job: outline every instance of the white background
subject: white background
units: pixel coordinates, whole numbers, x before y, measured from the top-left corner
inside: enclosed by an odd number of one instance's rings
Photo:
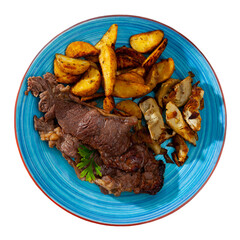
[[[240,239],[239,225],[240,203],[240,187],[239,174],[240,170],[239,117],[240,109],[239,105],[240,87],[239,70],[240,42],[239,32],[240,22],[238,2],[233,0],[223,1],[206,0],[194,1],[181,0],[161,1],[146,0],[148,1],[132,0],[110,1],[106,0],[76,1],[53,1],[49,0],[31,1],[21,0],[23,1],[1,1],[0,28],[0,67],[1,75],[0,86],[1,122],[0,126],[1,140],[0,207],[0,239],[102,239],[185,239]],[[218,75],[225,97],[227,107],[228,123],[226,142],[219,164],[209,181],[195,198],[178,211],[164,218],[148,224],[130,227],[112,227],[99,225],[82,220],[64,211],[47,198],[32,181],[24,167],[17,148],[14,133],[14,105],[20,83],[24,74],[32,60],[44,45],[59,33],[71,26],[79,22],[93,17],[112,14],[129,14],[142,16],[157,20],[174,28],[190,39],[205,55]]]

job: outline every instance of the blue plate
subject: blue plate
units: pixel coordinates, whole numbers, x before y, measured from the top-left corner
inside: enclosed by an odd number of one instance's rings
[[[27,170],[38,187],[55,203],[67,211],[83,219],[98,223],[112,225],[133,225],[152,221],[163,217],[177,210],[194,197],[205,184],[213,172],[219,159],[224,143],[226,127],[226,110],[222,91],[216,75],[207,60],[194,44],[175,30],[165,25],[150,19],[132,16],[105,16],[82,22],[68,29],[49,42],[36,56],[23,78],[16,101],[15,116],[15,126],[16,138],[20,153]],[[180,168],[172,164],[166,164],[165,182],[161,191],[155,196],[145,194],[123,193],[119,198],[111,195],[103,195],[96,185],[81,181],[77,178],[73,169],[55,148],[51,149],[46,142],[41,141],[38,133],[33,128],[33,115],[42,116],[38,109],[38,99],[31,95],[25,96],[24,92],[27,87],[27,79],[31,76],[41,76],[47,72],[53,72],[53,62],[55,53],[64,53],[66,46],[70,43],[77,40],[89,42],[94,45],[114,22],[119,25],[116,47],[129,46],[129,37],[134,34],[159,29],[163,30],[168,41],[168,45],[161,58],[173,57],[176,69],[173,75],[174,78],[184,79],[191,70],[195,75],[194,82],[200,80],[200,85],[204,90],[205,109],[201,111],[202,121],[202,128],[199,133],[199,139],[196,147],[189,145],[189,157],[186,163]],[[157,159],[162,159],[162,156],[157,156]]]

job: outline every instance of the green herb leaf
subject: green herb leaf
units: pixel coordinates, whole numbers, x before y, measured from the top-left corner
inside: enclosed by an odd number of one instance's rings
[[[91,150],[84,146],[85,145],[80,145],[78,149],[78,152],[82,158],[81,157],[81,162],[77,164],[77,167],[80,169],[84,168],[80,175],[80,178],[82,178],[86,177],[86,181],[90,181],[88,182],[95,180],[94,169],[96,174],[97,175],[102,176],[101,169],[101,168],[94,160],[95,150]]]

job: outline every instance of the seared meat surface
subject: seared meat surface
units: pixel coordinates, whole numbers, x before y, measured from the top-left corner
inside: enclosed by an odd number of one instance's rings
[[[144,144],[136,144],[132,143],[130,136],[131,127],[137,123],[136,117],[119,117],[111,114],[107,114],[102,110],[82,102],[76,97],[71,94],[69,88],[57,83],[54,75],[47,73],[43,78],[39,77],[32,77],[28,79],[28,87],[26,95],[30,90],[35,97],[39,96],[40,99],[38,107],[41,112],[45,113],[44,117],[38,118],[34,115],[34,127],[39,133],[42,140],[48,141],[50,147],[55,146],[74,169],[77,175],[81,180],[85,180],[85,178],[80,178],[80,175],[82,170],[75,167],[80,160],[80,156],[78,153],[78,147],[83,144],[92,149],[98,150],[94,158],[95,161],[101,168],[102,177],[97,176],[94,183],[100,186],[101,191],[106,194],[113,194],[118,197],[122,192],[127,191],[137,193],[142,193],[155,194],[163,187],[164,178],[165,164],[161,161],[156,161],[152,153]]]
[[[115,116],[105,116],[100,113],[97,109],[90,106],[84,105],[80,103],[75,103],[71,101],[57,100],[55,103],[55,112],[58,123],[62,128],[64,132],[69,133],[75,136],[79,139],[85,144],[89,145],[100,152],[111,156],[117,156],[123,154],[130,146],[130,139],[129,135],[131,127],[137,123],[137,119],[134,117],[127,118],[123,118]]]

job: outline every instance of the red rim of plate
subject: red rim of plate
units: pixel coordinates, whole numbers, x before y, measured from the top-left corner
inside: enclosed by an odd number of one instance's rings
[[[57,35],[44,46],[35,57],[32,61],[25,73],[22,79],[18,92],[15,103],[14,116],[14,124],[15,136],[18,149],[24,165],[29,175],[41,191],[53,202],[58,206],[69,213],[81,219],[94,223],[110,226],[132,226],[152,222],[165,217],[173,213],[181,208],[194,198],[205,185],[206,184],[216,168],[221,156],[225,142],[227,126],[227,116],[226,105],[222,89],[218,78],[214,70],[209,62],[202,52],[187,38],[183,35],[171,27],[167,25],[152,19],[147,18],[133,15],[107,15],[105,16],[101,16],[82,21],[68,28]],[[86,22],[102,18],[106,18],[109,17],[131,17],[144,19],[146,20],[155,22],[164,26],[174,31],[178,34],[180,35],[194,46],[201,54],[205,59],[212,70],[218,83],[221,92],[224,105],[225,113],[225,129],[222,147],[217,161],[212,171],[205,182],[204,183],[196,193],[189,199],[180,206],[172,211],[160,217],[146,221],[138,223],[128,224],[112,224],[99,222],[84,218],[73,213],[66,209],[62,206],[56,202],[49,196],[48,196],[35,180],[28,169],[22,155],[19,145],[17,137],[16,126],[16,108],[20,90],[27,73],[32,64],[45,47],[49,44],[60,35],[72,28]]]

